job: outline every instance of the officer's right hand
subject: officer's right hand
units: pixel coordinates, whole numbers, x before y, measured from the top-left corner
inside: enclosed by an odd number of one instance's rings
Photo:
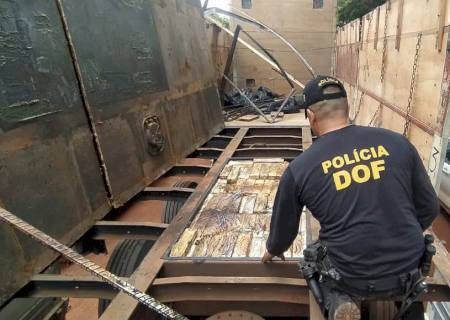
[[[266,263],[272,261],[275,256],[270,253],[271,252],[266,251],[264,255],[261,260],[262,263]],[[285,257],[284,254],[282,254],[278,256],[282,261],[285,261]]]

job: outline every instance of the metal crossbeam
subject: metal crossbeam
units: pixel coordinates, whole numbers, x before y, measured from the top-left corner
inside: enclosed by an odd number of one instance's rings
[[[80,266],[92,274],[98,277],[112,286],[131,297],[136,301],[160,315],[168,319],[182,320],[187,318],[161,303],[152,297],[134,287],[134,286],[82,256],[72,249],[68,247],[46,234],[4,209],[0,207],[0,220],[1,220],[47,247],[59,253],[67,259]]]
[[[168,225],[161,223],[135,222],[123,221],[98,221],[87,234],[90,238],[102,240],[111,238],[126,239],[134,239],[157,240],[162,233],[164,232]]]

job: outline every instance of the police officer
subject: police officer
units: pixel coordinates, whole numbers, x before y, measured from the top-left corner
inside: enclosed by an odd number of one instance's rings
[[[342,84],[335,77],[317,76],[306,85],[304,92],[306,113],[313,131],[319,137],[309,149],[293,160],[281,178],[274,206],[266,252],[261,262],[269,262],[275,255],[284,259],[283,253],[290,247],[298,232],[300,216],[304,205],[321,224],[319,239],[327,249],[329,261],[341,276],[339,283],[325,291],[325,299],[330,319],[359,319],[360,315],[355,303],[359,299],[371,296],[384,296],[404,294],[405,283],[410,283],[416,274],[424,251],[423,231],[431,225],[439,210],[437,197],[418,153],[414,146],[400,134],[384,129],[351,125],[348,118],[349,111],[346,92]],[[418,311],[413,319],[423,319],[423,309]]]

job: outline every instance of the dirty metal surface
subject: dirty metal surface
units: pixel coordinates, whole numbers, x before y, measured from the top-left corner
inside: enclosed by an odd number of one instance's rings
[[[85,232],[109,210],[109,206],[86,116],[84,112],[63,29],[55,2],[42,0],[32,1],[0,1],[0,176],[0,205],[64,243],[71,244]],[[4,224],[0,224],[0,240],[2,247],[0,254],[0,305],[4,303],[14,292],[26,283],[33,273],[41,271],[56,255]]]
[[[127,282],[86,258],[72,249],[64,245],[58,241],[4,209],[0,207],[0,220],[12,226],[16,229],[27,235],[41,244],[59,253],[68,260],[78,265],[93,275],[101,279],[115,288],[127,294],[137,301],[153,311],[167,319],[182,320],[188,320],[186,318],[158,301],[137,289]]]
[[[199,1],[75,1],[6,1],[0,2],[0,175],[0,205],[64,243],[71,245],[110,210],[125,203],[175,164],[220,131],[223,125],[217,88],[204,28]],[[0,224],[0,239],[3,249],[0,255],[0,306],[35,274],[42,270],[57,256],[7,227]],[[106,176],[101,173],[99,154],[104,158]]]
[[[240,129],[211,168],[204,178],[198,185],[195,191],[180,210],[176,217],[155,244],[131,277],[129,281],[140,289],[146,291],[157,276],[165,262],[163,256],[169,247],[176,239],[201,205],[207,196],[207,192],[218,178],[221,171],[242,141],[246,134],[248,129]],[[145,310],[139,309],[137,303],[125,295],[119,294],[104,313],[101,318],[102,320],[111,319],[125,319],[145,317]]]
[[[82,71],[83,81],[87,91],[88,98],[96,113],[120,113],[117,103],[146,94],[167,90],[167,85],[158,37],[150,1],[92,1],[86,0],[72,1],[62,0],[64,13],[68,23],[69,31],[76,49],[77,59]]]
[[[268,237],[272,210],[280,178],[289,163],[279,158],[273,159],[231,160],[223,169],[218,179],[195,218],[171,249],[169,257],[185,257],[238,258],[261,258],[265,251],[265,245]],[[299,228],[299,234],[293,245],[285,255],[289,258],[299,258],[304,248],[304,218]]]
[[[174,1],[76,1],[62,0],[63,15],[67,22],[69,36],[75,49],[76,61],[80,68],[83,83],[99,137],[101,151],[105,159],[112,190],[112,202],[115,207],[119,207],[167,170],[178,160],[182,159],[220,130],[222,122],[217,88],[211,79],[214,71],[209,57],[202,50],[207,44],[199,3]]]

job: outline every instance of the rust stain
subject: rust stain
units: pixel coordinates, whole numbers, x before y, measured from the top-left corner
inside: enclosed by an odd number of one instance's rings
[[[180,71],[180,72],[182,76],[186,76],[190,74],[191,68],[191,67],[187,60],[185,60],[183,65],[181,66]]]

